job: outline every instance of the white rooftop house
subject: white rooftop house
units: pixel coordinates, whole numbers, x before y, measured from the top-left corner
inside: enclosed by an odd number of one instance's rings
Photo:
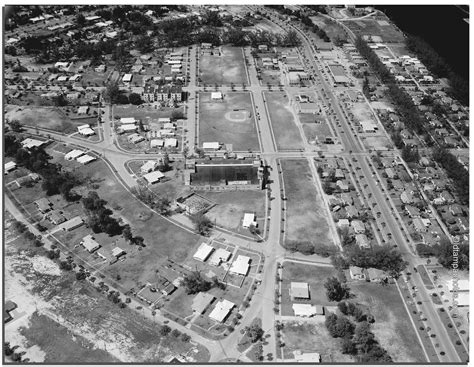
[[[211,99],[214,100],[221,100],[223,99],[223,95],[222,92],[212,92],[211,95]]]
[[[376,131],[378,126],[371,121],[361,121],[360,123],[364,132],[371,132],[371,133]]]
[[[22,146],[25,148],[29,149],[34,147],[38,147],[44,144],[46,142],[38,140],[29,138],[27,138],[21,142]]]
[[[95,134],[94,130],[90,128],[90,125],[86,124],[82,125],[77,127],[79,134],[86,136],[88,136],[95,135]]]
[[[119,122],[121,123],[119,124],[134,124],[136,123],[136,119],[133,117],[122,117],[124,118],[120,118]]]
[[[77,161],[78,162],[85,165],[95,160],[96,160],[96,158],[92,156],[86,154],[86,155],[81,156],[76,159]]]
[[[130,83],[133,77],[133,74],[125,74],[122,79],[123,82],[126,83]]]
[[[232,254],[230,252],[222,248],[218,248],[212,255],[208,263],[214,266],[218,266],[223,262],[227,262]]]
[[[165,123],[163,124],[170,123],[171,121],[171,119],[169,118],[158,118],[158,123]]]
[[[163,147],[164,145],[164,140],[162,139],[152,139],[150,142],[150,148]]]
[[[211,246],[205,243],[202,243],[199,247],[195,254],[194,253],[193,258],[199,261],[204,262],[205,262],[214,250],[215,249]]]
[[[249,228],[252,225],[256,226],[255,215],[254,213],[245,213],[244,215],[243,222],[242,226],[245,228]]]
[[[223,322],[230,312],[235,305],[235,304],[229,301],[224,299],[224,300],[218,302],[213,310],[209,315],[210,318],[214,320],[219,322]]]
[[[295,360],[300,363],[320,363],[321,361],[321,357],[319,353],[301,353],[301,351],[296,351],[294,352],[295,358]]]
[[[151,173],[149,172],[155,171],[158,165],[158,163],[157,161],[149,160],[143,165],[142,165],[140,169],[142,174]]]
[[[146,174],[142,177],[149,183],[147,184],[153,184],[158,182],[165,176],[162,172],[158,171],[153,171],[153,172]]]
[[[126,254],[126,252],[122,249],[119,247],[115,247],[112,251],[112,255],[117,258],[121,256]]]
[[[137,127],[135,124],[124,124],[120,126],[120,130],[124,132],[129,132],[136,131]]]
[[[309,287],[308,283],[304,282],[291,282],[290,286],[290,290],[291,298],[294,299],[310,299],[309,291]]]
[[[77,113],[80,114],[87,114],[87,113],[89,110],[89,106],[80,106],[78,109]]]
[[[203,144],[202,146],[204,150],[219,150],[220,146],[219,142],[203,142]]]
[[[88,235],[82,238],[84,239],[81,242],[81,243],[87,251],[91,253],[95,251],[101,247],[99,243],[96,242],[92,236],[93,235]]]
[[[295,316],[304,317],[311,317],[318,314],[322,315],[324,312],[321,306],[316,306],[309,304],[296,304],[296,303],[292,305],[292,306]]]
[[[11,171],[15,169],[16,169],[17,164],[15,162],[11,161],[8,162],[4,164],[4,169],[6,173]]]
[[[173,123],[169,122],[165,123],[164,122],[163,128],[166,129],[171,130],[175,130],[176,128],[176,127]]]
[[[176,147],[178,143],[177,139],[175,138],[167,138],[164,143],[165,147]]]
[[[69,160],[73,160],[79,157],[84,154],[84,152],[80,150],[75,149],[65,154],[65,159],[69,161]]]
[[[250,258],[246,256],[240,255],[239,255],[236,260],[232,263],[230,270],[230,272],[245,276],[247,275],[250,265]]]

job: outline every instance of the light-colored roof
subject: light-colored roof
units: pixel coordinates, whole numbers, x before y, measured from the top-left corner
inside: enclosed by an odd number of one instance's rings
[[[291,296],[294,298],[303,298],[308,299],[309,297],[309,287],[308,283],[304,282],[291,282],[290,286],[291,292]]]
[[[194,298],[192,302],[192,309],[195,313],[200,314],[202,314],[207,307],[212,301],[215,297],[212,295],[208,293],[204,292],[199,292]]]
[[[67,229],[76,227],[83,224],[83,219],[79,216],[77,216],[61,224],[61,228]]]
[[[458,292],[469,291],[469,280],[467,279],[458,279],[455,283],[453,279],[450,279],[447,283],[447,287],[450,292],[451,292],[454,290],[456,290]]]
[[[176,147],[178,142],[176,138],[168,138],[166,139],[165,140],[164,145],[167,147]]]
[[[171,119],[169,118],[158,118],[158,123],[167,123],[171,122]]]
[[[255,214],[253,213],[245,213],[244,215],[243,224],[242,224],[244,228],[246,228],[250,227],[251,224],[254,224],[255,226]]]
[[[212,92],[211,95],[211,99],[222,99],[223,97],[222,93],[220,92]]]
[[[246,275],[248,272],[250,265],[250,258],[246,256],[242,255],[239,255],[236,260],[232,263],[230,270],[230,272],[236,273],[242,275]]]
[[[96,160],[96,158],[92,156],[86,154],[86,155],[81,156],[76,159],[79,163],[84,164],[86,164],[92,161]]]
[[[317,312],[316,306],[315,306],[308,304],[293,304],[292,306],[295,316],[310,317],[316,314]]]
[[[137,129],[136,125],[134,124],[124,124],[120,126],[120,129],[123,131],[133,131]]]
[[[150,147],[157,147],[155,146],[162,147],[164,144],[164,140],[162,139],[152,139],[150,142]]]
[[[362,129],[365,131],[372,131],[376,129],[377,127],[377,126],[374,122],[370,121],[361,121],[360,124],[362,125]]]
[[[153,170],[155,170],[158,165],[158,162],[153,160],[150,160],[141,166],[141,171],[144,172],[149,172]]]
[[[125,74],[122,79],[125,82],[130,82],[132,79],[133,75],[131,74]]]
[[[200,261],[205,262],[210,255],[214,250],[215,249],[211,246],[205,243],[202,243],[199,247],[195,254],[194,253],[193,258]]]
[[[234,306],[235,306],[234,303],[224,299],[216,304],[216,306],[213,310],[209,315],[210,318],[215,320],[219,322],[223,322]]]
[[[75,159],[80,156],[84,154],[85,153],[81,150],[79,150],[75,149],[65,154],[65,159],[69,160],[74,159]]]
[[[122,124],[135,124],[136,120],[134,117],[123,117],[122,119],[121,117],[119,122]]]
[[[122,249],[118,247],[116,247],[112,250],[112,254],[114,257],[118,257],[122,255],[123,254],[125,254],[125,251]]]
[[[230,259],[231,254],[230,252],[222,248],[218,248],[212,255],[209,261],[210,264],[213,265],[217,266],[223,261],[228,261],[229,257]]]
[[[90,252],[92,252],[100,248],[100,244],[93,239],[92,235],[88,235],[84,237],[83,236],[82,244],[85,248],[87,250]]]
[[[11,170],[15,168],[16,168],[17,164],[15,162],[11,161],[6,163],[5,163],[4,167],[5,171]]]
[[[27,138],[21,142],[22,146],[26,148],[38,147],[44,144],[46,142],[38,140],[29,138]]]
[[[142,177],[149,183],[154,183],[158,181],[165,176],[162,172],[158,171],[154,171],[152,172],[147,174]]]
[[[219,142],[203,142],[203,149],[219,149],[220,145]]]
[[[320,363],[321,359],[320,354],[318,353],[303,353],[299,352],[299,353],[294,352],[295,358],[297,362],[312,363]]]

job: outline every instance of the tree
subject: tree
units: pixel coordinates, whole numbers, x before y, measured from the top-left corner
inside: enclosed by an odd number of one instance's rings
[[[252,323],[247,329],[247,335],[250,339],[252,343],[254,343],[258,341],[262,338],[264,334],[264,330],[257,324],[256,323]]]
[[[341,344],[342,353],[345,354],[355,355],[357,354],[357,350],[356,346],[350,337],[344,337]]]
[[[327,279],[327,280],[324,284],[325,289],[326,287],[326,294],[329,301],[334,301],[338,302],[350,296],[349,289],[345,284],[341,284],[341,283],[338,279],[334,277],[331,277]]]
[[[375,342],[374,335],[370,330],[370,325],[366,322],[362,322],[356,326],[353,341],[357,348],[361,353],[367,353]]]
[[[170,207],[171,203],[169,199],[165,197],[161,196],[157,196],[155,200],[154,207],[161,215],[166,216],[170,214]]]
[[[113,104],[117,103],[120,97],[121,93],[121,92],[117,83],[110,83],[106,86],[106,90],[104,94],[104,97],[107,102]]]
[[[75,21],[78,27],[83,27],[85,25],[86,21],[85,17],[82,13],[78,13],[80,14],[77,14]]]
[[[163,325],[160,329],[160,335],[162,336],[166,336],[171,332],[171,328],[169,326],[165,325]]]
[[[211,221],[208,217],[203,214],[199,214],[191,217],[195,225],[195,228],[198,233],[204,236],[210,235],[209,234],[213,226]]]
[[[336,338],[341,337],[339,338],[351,337],[354,332],[354,326],[347,317],[343,316],[338,316],[332,313],[331,313],[326,317],[325,324],[328,330],[332,337]]]
[[[133,238],[133,236],[130,225],[126,224],[123,228],[122,230],[122,234],[124,238],[126,241],[131,242]]]
[[[138,105],[142,104],[143,102],[140,95],[136,93],[131,93],[128,98],[129,98],[129,101],[131,104]]]
[[[181,282],[181,285],[185,287],[187,294],[195,294],[201,292],[205,292],[211,289],[212,284],[209,280],[204,279],[199,271],[195,271],[185,276]]]
[[[10,121],[9,124],[10,127],[13,132],[20,132],[22,131],[22,127],[19,121],[15,119],[15,120]]]
[[[437,254],[438,262],[444,267],[448,269],[452,267],[455,262],[455,257],[457,257],[457,264],[459,270],[469,270],[469,245],[463,244],[459,245],[450,243],[449,240],[444,239],[437,247]]]

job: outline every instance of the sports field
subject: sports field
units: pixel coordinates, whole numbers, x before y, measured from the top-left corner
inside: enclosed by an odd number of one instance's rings
[[[297,150],[303,148],[303,142],[298,128],[295,122],[295,115],[285,92],[264,92],[264,96],[266,101],[275,138],[278,150]]]
[[[216,142],[233,145],[233,151],[259,151],[260,149],[257,133],[253,108],[249,92],[230,92],[225,94],[223,100],[211,101],[211,93],[199,93],[199,140],[201,147],[203,142]]]
[[[315,247],[332,244],[333,242],[330,236],[326,213],[323,208],[324,204],[321,197],[317,193],[312,177],[308,162],[304,159],[288,159],[280,161],[283,173],[283,177],[287,208],[286,222],[286,241],[309,242]]]
[[[249,84],[245,67],[243,51],[241,47],[222,47],[222,52],[220,57],[216,48],[214,55],[201,55],[199,59],[199,74],[202,84],[212,85],[229,85],[233,83],[237,85],[245,84]]]

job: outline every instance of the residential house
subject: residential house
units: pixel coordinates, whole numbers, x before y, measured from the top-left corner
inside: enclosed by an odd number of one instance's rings
[[[349,272],[351,279],[358,280],[366,280],[366,276],[365,271],[363,268],[355,266],[350,266],[349,268]]]
[[[389,280],[390,278],[390,276],[385,272],[381,270],[373,268],[368,268],[367,271],[368,280],[371,282],[385,282]]]
[[[449,207],[449,212],[454,216],[461,216],[465,213],[464,212],[462,208],[459,204],[454,204]]]
[[[420,212],[418,208],[414,206],[410,205],[406,205],[405,207],[405,211],[409,216],[411,218],[416,218],[420,217]]]
[[[39,199],[34,202],[37,207],[37,208],[41,213],[45,213],[51,210],[53,206],[53,204],[46,198],[42,198],[40,199]]]
[[[306,300],[310,299],[309,285],[305,282],[291,282],[290,287],[290,295],[292,300],[298,300],[302,299]]]
[[[441,191],[440,197],[443,198],[446,203],[451,204],[449,203],[454,203],[455,200],[451,193],[446,190],[445,189],[442,193]]]
[[[361,233],[365,233],[365,226],[363,222],[359,220],[354,220],[350,222],[353,229],[356,234]]]
[[[370,244],[368,239],[366,235],[364,234],[357,234],[355,235],[356,243],[357,245],[362,248],[370,248]]]

